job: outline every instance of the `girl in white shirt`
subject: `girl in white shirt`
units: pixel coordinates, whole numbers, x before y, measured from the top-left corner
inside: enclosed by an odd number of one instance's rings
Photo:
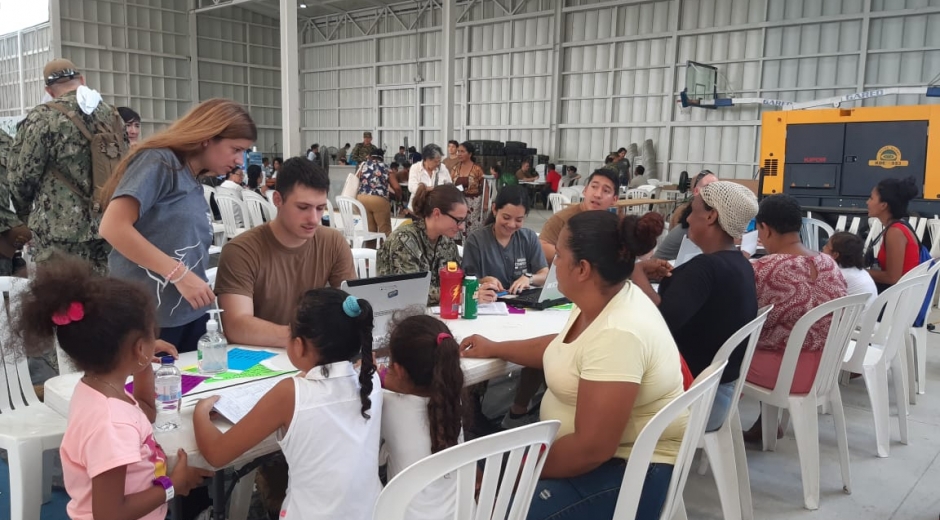
[[[852,295],[866,293],[870,295],[865,307],[866,311],[878,294],[876,284],[865,267],[864,256],[864,244],[860,237],[854,234],[846,232],[838,232],[831,237],[823,249],[823,253],[827,254],[833,258],[838,265],[847,285],[847,295]]]
[[[447,326],[442,321],[427,315],[413,315],[405,318],[393,326],[389,337],[390,365],[384,381],[384,393],[382,419],[383,452],[387,455],[388,476],[390,480],[407,467],[432,454],[462,442],[461,424],[466,415],[464,405],[467,401],[458,345]],[[453,518],[456,499],[456,479],[448,475],[431,484],[413,499],[406,517],[410,520],[441,520]]]
[[[308,291],[301,300],[291,325],[291,341],[287,349],[288,358],[301,372],[276,384],[244,418],[223,434],[211,423],[209,414],[218,396],[201,400],[196,406],[193,419],[197,444],[206,461],[214,467],[224,467],[274,432],[289,466],[287,494],[278,517],[282,520],[346,519],[371,520],[375,503],[381,490],[377,469],[382,409],[382,394],[372,355],[373,311],[367,300],[357,299],[338,289],[325,288]],[[361,356],[362,361],[358,374],[352,362]]]

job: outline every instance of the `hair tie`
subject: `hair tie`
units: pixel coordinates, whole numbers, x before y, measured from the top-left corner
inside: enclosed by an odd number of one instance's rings
[[[59,312],[52,314],[52,320],[55,325],[60,326],[64,326],[74,322],[81,321],[84,317],[84,309],[82,303],[78,302],[72,302],[66,311]]]
[[[437,337],[437,345],[440,346],[442,342],[446,339],[453,339],[453,335],[446,333],[439,333]]]
[[[361,308],[358,302],[358,300],[355,296],[349,295],[344,301],[342,305],[343,310],[346,315],[351,318],[358,317],[361,313]]]

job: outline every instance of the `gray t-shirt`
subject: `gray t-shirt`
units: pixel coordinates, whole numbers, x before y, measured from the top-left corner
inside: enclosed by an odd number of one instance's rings
[[[213,230],[202,186],[194,177],[188,167],[184,167],[172,151],[164,149],[142,151],[132,160],[113,197],[130,196],[139,202],[140,210],[135,229],[152,244],[172,258],[181,260],[195,274],[205,281],[209,255],[208,251],[213,239]],[[187,324],[201,317],[208,308],[193,309],[173,285],[165,282],[164,276],[168,274],[152,272],[130,261],[114,249],[109,256],[110,276],[143,283],[151,294],[155,295],[158,307],[158,325],[162,328],[175,327]],[[173,276],[178,277],[182,269]]]
[[[519,277],[527,273],[534,274],[548,266],[536,232],[523,227],[513,234],[507,247],[503,248],[497,241],[493,231],[493,224],[474,231],[468,236],[464,245],[464,253],[461,266],[466,274],[481,277],[491,276],[497,278],[506,290]]]

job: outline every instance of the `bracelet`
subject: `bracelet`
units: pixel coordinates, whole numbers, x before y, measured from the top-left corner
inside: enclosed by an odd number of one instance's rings
[[[180,260],[176,265],[172,271],[167,275],[166,274],[165,278],[168,282],[173,276],[184,264],[182,260]]]
[[[169,283],[174,284],[174,285],[180,281],[190,272],[190,268],[186,267],[181,275],[177,278],[173,280],[169,280],[168,279]]]

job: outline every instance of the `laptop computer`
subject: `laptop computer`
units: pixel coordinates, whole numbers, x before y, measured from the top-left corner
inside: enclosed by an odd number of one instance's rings
[[[530,308],[538,310],[542,310],[571,302],[558,290],[558,284],[555,265],[553,264],[549,271],[544,284],[541,288],[536,288],[525,290],[515,295],[508,295],[500,297],[496,300],[518,308]]]
[[[692,258],[702,253],[701,249],[690,240],[688,236],[684,236],[681,243],[680,248],[675,261],[672,267],[678,267],[687,262]]]
[[[373,338],[376,342],[377,349],[379,340],[384,340],[388,330],[389,322],[394,312],[412,307],[426,308],[429,291],[431,276],[430,272],[413,273],[343,281],[340,288],[357,298],[367,300],[373,308],[374,318]]]

